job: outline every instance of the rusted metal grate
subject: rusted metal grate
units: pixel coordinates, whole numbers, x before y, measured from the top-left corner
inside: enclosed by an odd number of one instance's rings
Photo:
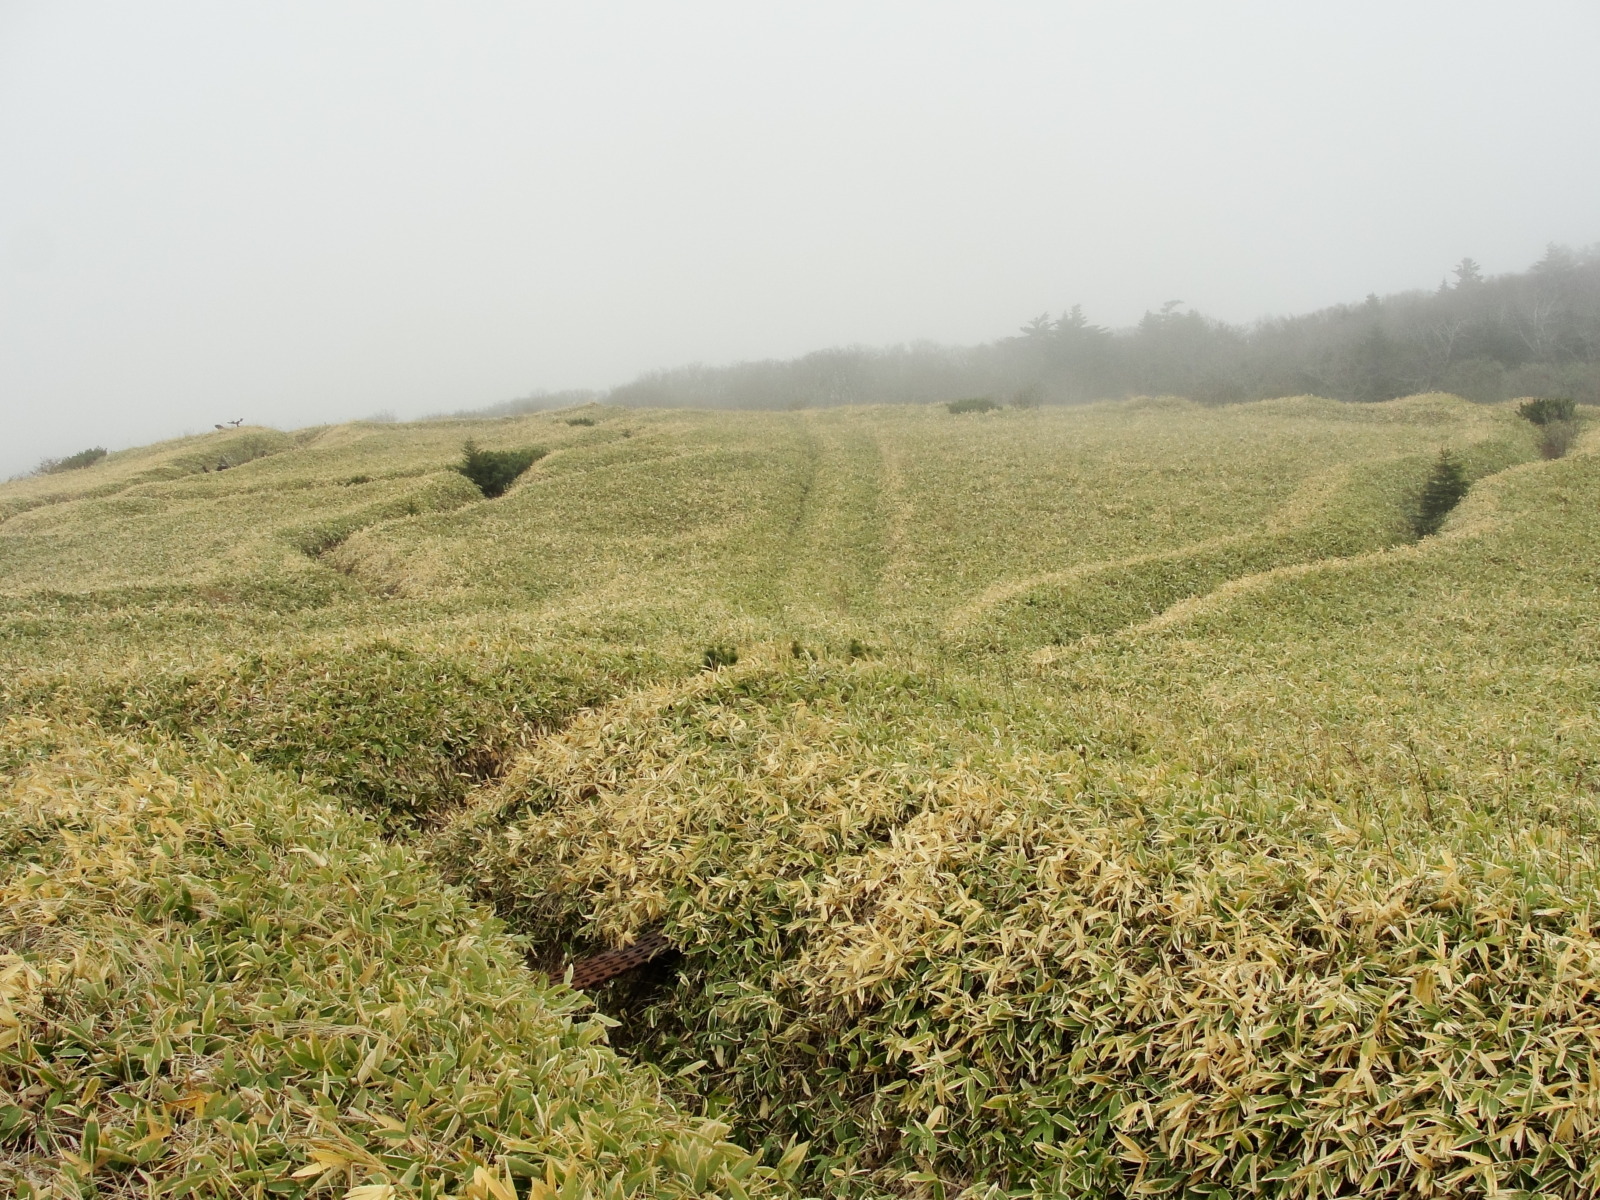
[[[581,990],[598,986],[621,974],[659,958],[673,949],[663,932],[658,928],[642,932],[633,944],[624,948],[600,953],[582,959],[573,964],[570,987]]]

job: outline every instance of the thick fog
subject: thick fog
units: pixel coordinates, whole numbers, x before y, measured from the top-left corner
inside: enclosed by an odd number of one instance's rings
[[[1101,325],[1126,325],[1171,299],[1234,322],[1436,283],[1466,254],[1491,274],[1528,267],[1550,242],[1600,241],[1600,5],[1573,3],[865,3],[753,4],[75,3],[0,1],[0,477],[97,443],[114,449],[236,418],[288,427],[390,411],[402,417],[490,404],[540,388],[611,387],[653,367],[794,355],[832,345],[987,341],[1077,302]]]

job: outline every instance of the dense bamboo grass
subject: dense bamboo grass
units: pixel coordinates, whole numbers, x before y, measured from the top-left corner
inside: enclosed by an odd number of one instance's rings
[[[1172,399],[952,414],[936,408],[753,414],[585,410],[586,425],[556,415],[195,438],[0,489],[0,701],[5,706],[5,1012],[0,1144],[12,1179],[64,1194],[172,1194],[534,1195],[1149,1196],[1590,1196],[1600,1189],[1600,933],[1593,925],[1600,837],[1600,457],[1583,408],[1567,456],[1548,461],[1517,409],[1428,396],[1364,407],[1303,398],[1211,409]],[[650,988],[619,982],[594,996],[606,1023],[521,966],[620,944],[661,923],[684,957]],[[464,440],[551,449],[503,497],[486,502],[450,468]],[[1408,522],[1441,449],[1461,463],[1471,490],[1420,542]]]
[[[196,755],[108,738],[100,731],[21,721],[4,729],[4,753],[13,765],[0,826],[6,857],[0,896],[0,1182],[11,1195],[350,1195],[372,1200],[403,1194],[470,1197],[764,1194],[782,1181],[726,1140],[726,1126],[682,1116],[662,1097],[656,1079],[606,1050],[601,1026],[575,1018],[575,997],[540,987],[498,925],[337,804],[217,750]]]

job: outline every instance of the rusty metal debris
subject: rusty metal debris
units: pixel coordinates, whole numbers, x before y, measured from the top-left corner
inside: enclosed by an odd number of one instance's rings
[[[620,949],[602,952],[582,959],[573,964],[570,986],[579,990],[595,987],[612,979],[621,974],[661,957],[673,949],[663,932],[658,928],[641,932],[633,944]]]

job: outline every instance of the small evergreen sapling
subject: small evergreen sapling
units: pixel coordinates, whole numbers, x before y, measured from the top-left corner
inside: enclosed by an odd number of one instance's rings
[[[1414,531],[1419,538],[1436,533],[1446,517],[1459,503],[1471,486],[1463,465],[1448,451],[1442,450],[1434,464],[1424,485],[1412,521]]]

